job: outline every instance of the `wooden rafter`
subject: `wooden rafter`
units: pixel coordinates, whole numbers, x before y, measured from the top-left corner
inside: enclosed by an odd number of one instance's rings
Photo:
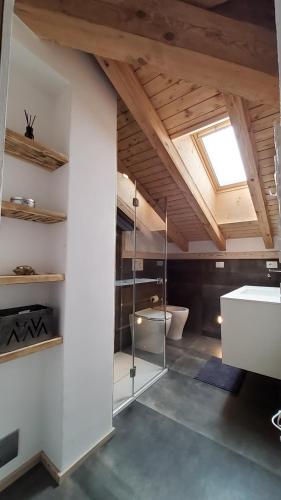
[[[220,15],[177,0],[145,0],[141,3],[137,0],[86,0],[82,2],[70,2],[66,0],[16,0],[16,12],[29,27],[40,36],[57,42],[61,44],[100,56],[132,64],[150,64],[165,74],[217,88],[227,93],[239,95],[249,100],[270,103],[278,103],[279,95],[277,69],[276,40],[275,35],[266,29]]]
[[[122,163],[119,158],[118,163],[118,170],[122,173],[126,173],[132,182],[137,181],[137,189],[140,193],[152,207],[164,222],[165,220],[165,212],[148,192],[144,187],[126,167]],[[184,251],[188,251],[188,243],[175,224],[171,220],[168,216],[167,225],[167,234],[169,239],[176,243],[179,248]]]
[[[194,182],[178,152],[169,136],[158,115],[144,91],[133,70],[129,65],[115,61],[102,59],[98,59],[100,64],[139,125],[140,126],[165,167],[204,226],[211,239],[215,242],[219,249],[225,250],[225,240],[211,212],[198,188]]]
[[[251,127],[247,104],[244,100],[237,96],[229,95],[224,95],[231,123],[234,128],[242,159],[246,173],[248,186],[256,213],[260,229],[264,242],[266,248],[273,248],[274,244],[263,192],[261,186],[258,169],[256,150],[251,135]]]

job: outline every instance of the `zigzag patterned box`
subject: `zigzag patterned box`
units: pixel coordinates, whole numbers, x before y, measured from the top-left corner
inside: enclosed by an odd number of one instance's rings
[[[8,352],[53,338],[55,336],[53,312],[52,308],[40,305],[34,305],[5,309],[0,310],[0,353]]]

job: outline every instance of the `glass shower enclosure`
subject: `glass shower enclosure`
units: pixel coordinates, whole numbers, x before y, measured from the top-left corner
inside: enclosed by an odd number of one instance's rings
[[[165,349],[166,332],[170,314],[166,312],[167,252],[167,226],[165,200],[162,200],[163,206],[163,218],[155,213],[138,191],[136,184],[118,174],[118,198],[117,221],[116,258],[115,306],[114,384],[113,393],[113,409],[114,415],[128,405],[146,389],[166,372]]]

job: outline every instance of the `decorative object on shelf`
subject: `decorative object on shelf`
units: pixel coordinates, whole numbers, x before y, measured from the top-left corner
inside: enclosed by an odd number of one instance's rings
[[[33,127],[35,119],[36,119],[36,114],[32,119],[32,115],[27,113],[27,112],[25,109],[24,111],[27,124],[26,128],[25,137],[34,140],[34,131]]]
[[[0,353],[4,353],[25,347],[26,346],[45,341],[54,337],[55,335],[53,312],[52,308],[36,304],[34,305],[5,309],[0,310]]]
[[[35,275],[37,274],[34,269],[30,266],[26,265],[20,265],[22,266],[18,266],[13,270],[14,274],[21,276],[24,275]]]
[[[16,204],[23,205],[24,203],[24,197],[18,196],[14,196],[10,198],[10,202]]]
[[[35,200],[30,198],[26,198],[19,196],[14,196],[10,198],[10,202],[13,203],[20,205],[25,205],[30,207],[35,208]]]
[[[24,201],[24,205],[26,205],[32,208],[35,208],[35,200],[30,198],[25,198]]]

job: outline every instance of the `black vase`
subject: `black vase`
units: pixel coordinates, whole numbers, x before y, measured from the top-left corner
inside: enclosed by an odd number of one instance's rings
[[[30,139],[34,140],[33,127],[32,127],[28,125],[29,126],[26,126],[25,138],[26,137]]]

